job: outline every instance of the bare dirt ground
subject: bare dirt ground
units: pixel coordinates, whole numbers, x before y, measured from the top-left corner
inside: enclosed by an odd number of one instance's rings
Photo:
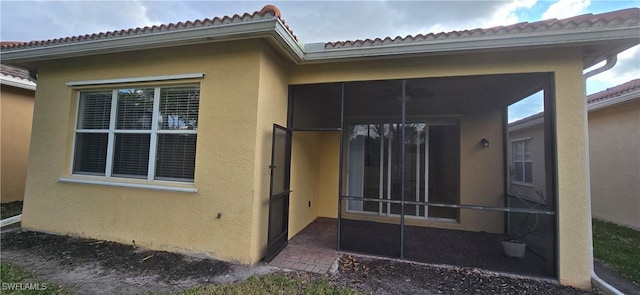
[[[339,272],[333,277],[334,283],[357,289],[366,293],[377,294],[604,294],[595,289],[589,292],[557,284],[547,280],[540,280],[511,276],[507,276],[471,268],[449,267],[432,266],[421,264],[348,255],[342,255],[339,259]]]
[[[40,279],[61,285],[65,289],[82,294],[136,294],[146,292],[164,292],[177,291],[198,286],[242,280],[254,275],[262,275],[278,270],[265,265],[250,267],[234,265],[215,260],[191,257],[174,253],[148,250],[112,242],[53,235],[38,232],[17,230],[2,233],[1,244],[2,250],[1,255],[2,261],[11,263],[28,271]]]
[[[2,260],[27,270],[39,279],[57,284],[70,291],[80,294],[135,294],[149,292],[173,292],[195,287],[243,280],[254,275],[264,275],[280,271],[279,269],[263,264],[251,267],[230,264],[210,259],[196,258],[168,252],[152,251],[112,242],[53,235],[23,230],[15,230],[1,234]],[[548,281],[504,276],[469,268],[442,267],[366,257],[342,255],[337,264],[337,271],[329,276],[330,281],[338,285],[351,287],[368,294],[598,294],[558,285]]]

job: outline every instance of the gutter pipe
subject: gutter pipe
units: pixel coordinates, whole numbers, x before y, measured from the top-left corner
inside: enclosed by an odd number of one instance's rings
[[[606,71],[612,68],[616,65],[617,61],[617,54],[611,54],[606,56],[606,62],[603,66],[586,73],[583,75],[585,80],[593,76]]]
[[[609,294],[618,295],[625,295],[623,293],[602,279],[595,273],[593,252],[592,221],[591,196],[591,189],[589,184],[587,188],[587,195],[588,221],[589,225],[588,230],[588,238],[590,247],[591,261],[591,274],[592,284]],[[583,74],[586,85],[586,80],[591,77],[606,71],[614,67],[617,62],[617,54],[611,54],[606,56],[606,62],[603,66]],[[586,166],[587,176],[590,182],[591,177],[590,173],[589,146],[588,128],[585,128],[585,134]],[[588,111],[585,104],[585,118],[584,116],[585,126],[588,126]],[[586,99],[586,92],[584,98]]]

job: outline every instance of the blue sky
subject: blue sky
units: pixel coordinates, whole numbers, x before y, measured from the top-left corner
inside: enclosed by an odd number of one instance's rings
[[[623,1],[611,0],[560,0],[466,1],[224,1],[150,1],[138,0],[116,1],[23,1],[1,0],[0,5],[0,40],[5,41],[20,41],[41,40],[168,23],[259,11],[265,4],[274,4],[281,10],[283,18],[303,43],[310,43],[383,37],[392,37],[488,27],[553,18],[564,18],[587,13],[599,13],[640,6],[640,0]],[[640,50],[637,46],[619,55],[617,64],[613,69],[588,79],[586,87],[587,95],[640,77]],[[526,101],[527,106],[514,108],[512,119],[516,119],[541,109],[541,99],[537,109],[535,99]]]

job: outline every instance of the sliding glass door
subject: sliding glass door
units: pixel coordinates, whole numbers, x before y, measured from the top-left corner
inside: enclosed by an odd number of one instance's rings
[[[440,122],[415,121],[406,123],[404,144],[401,138],[402,124],[393,122],[369,124],[365,123],[349,123],[347,144],[347,175],[346,187],[347,195],[356,198],[347,201],[347,212],[388,216],[400,216],[402,208],[402,190],[401,180],[403,168],[405,177],[404,192],[405,216],[412,218],[455,220],[458,218],[458,208],[429,207],[424,203],[431,202],[446,204],[459,204],[458,180],[459,176],[459,133],[456,121]],[[401,155],[403,147],[405,151],[405,160],[403,166]]]

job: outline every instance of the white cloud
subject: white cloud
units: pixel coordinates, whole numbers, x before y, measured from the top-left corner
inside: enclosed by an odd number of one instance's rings
[[[481,21],[482,27],[492,27],[502,25],[508,25],[517,23],[521,21],[515,12],[520,9],[529,9],[533,7],[537,2],[537,0],[515,0],[501,5],[490,17]]]
[[[550,5],[548,9],[542,14],[542,19],[547,19],[558,18],[558,19],[570,17],[582,14],[584,14],[586,10],[591,4],[591,0],[560,0],[555,3]]]
[[[143,2],[137,1],[42,1],[38,2],[28,1],[3,1],[1,13],[2,23],[2,39],[18,41],[43,40],[117,30],[147,26],[160,23],[159,21],[149,18],[147,6]]]

